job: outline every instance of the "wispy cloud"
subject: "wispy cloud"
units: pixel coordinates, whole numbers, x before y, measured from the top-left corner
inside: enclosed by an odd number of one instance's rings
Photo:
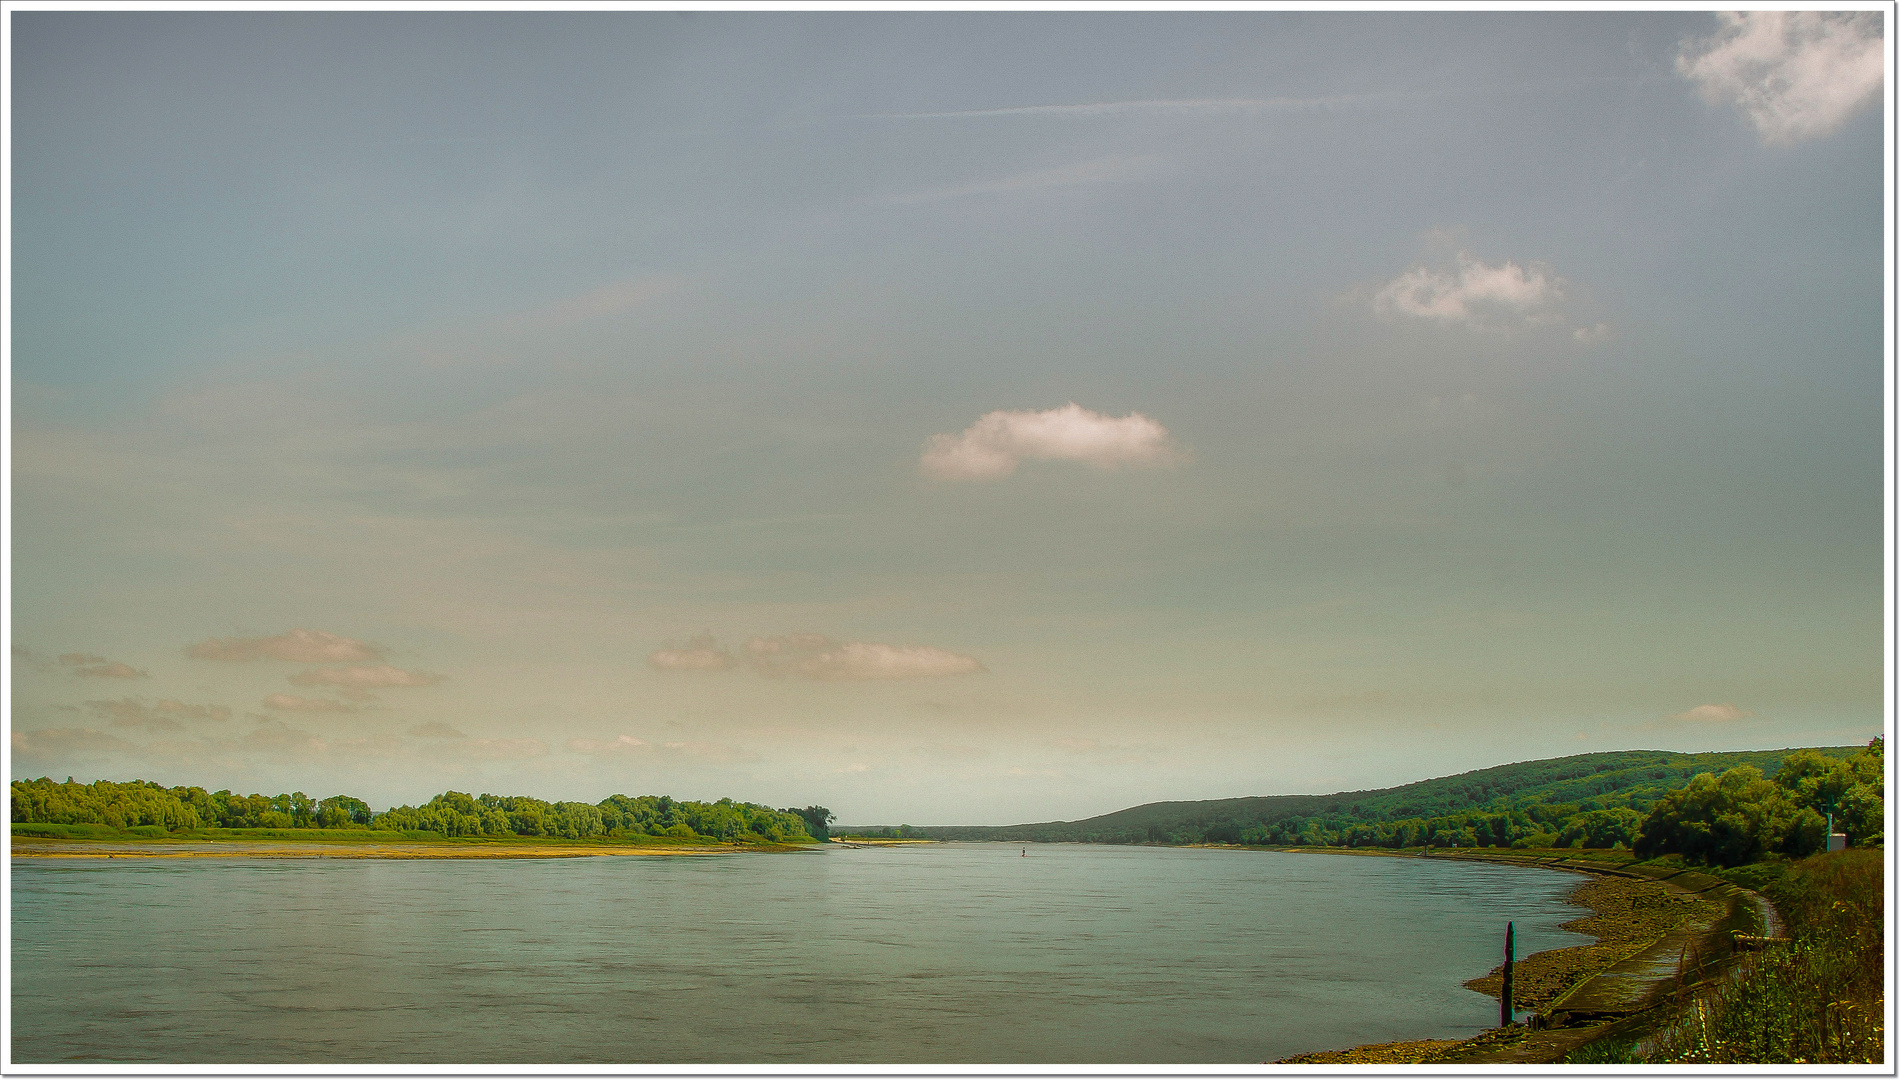
[[[124,751],[133,748],[133,744],[108,733],[92,729],[56,728],[30,731],[14,730],[11,735],[11,746],[16,762],[45,761],[61,762],[76,754]]]
[[[412,737],[425,738],[467,739],[467,735],[454,727],[442,722],[433,721],[413,726],[407,730],[407,734]]]
[[[960,434],[937,434],[927,442],[919,465],[925,474],[942,480],[995,480],[1011,476],[1023,460],[1060,460],[1084,462],[1104,469],[1125,465],[1165,465],[1182,459],[1163,425],[1139,413],[1113,418],[1071,403],[1060,408],[1038,411],[992,411]]]
[[[1229,98],[1215,99],[1151,99],[1105,102],[1037,105],[982,109],[926,112],[869,114],[870,119],[942,119],[1032,117],[1076,119],[1131,115],[1222,115],[1324,109],[1359,103],[1372,95],[1341,95],[1326,97]]]
[[[611,755],[650,751],[652,747],[649,742],[630,735],[622,735],[612,739],[592,739],[578,738],[569,740],[565,746],[571,752],[588,755]]]
[[[1699,705],[1682,713],[1671,715],[1669,719],[1709,723],[1726,723],[1752,717],[1753,713],[1739,708],[1732,704],[1722,703]]]
[[[1461,250],[1450,268],[1414,266],[1383,285],[1372,298],[1372,308],[1385,319],[1417,319],[1487,331],[1503,331],[1533,326],[1563,326],[1569,322],[1564,310],[1568,282],[1541,262],[1519,263],[1508,260],[1493,266]],[[1608,335],[1608,325],[1600,323],[1572,334],[1578,341],[1588,343]]]
[[[736,661],[731,652],[718,646],[710,632],[702,632],[691,637],[682,645],[672,645],[655,651],[647,657],[647,663],[658,671],[717,671],[735,667]]]
[[[288,680],[293,684],[303,686],[332,686],[342,688],[345,692],[398,687],[416,687],[433,685],[443,681],[441,676],[428,673],[407,671],[386,665],[313,669],[290,676]]]
[[[1858,109],[1877,100],[1884,81],[1884,45],[1880,12],[1748,11],[1717,13],[1722,26],[1714,36],[1685,44],[1675,64],[1678,73],[1696,83],[1703,98],[1711,104],[1733,104],[1747,113],[1765,144],[1788,144],[1821,136],[1836,130]]]
[[[838,642],[813,632],[767,638],[752,638],[747,644],[748,659],[756,671],[772,677],[793,677],[827,681],[865,681],[907,679],[971,674],[987,671],[977,659],[933,646],[895,645],[871,642]]]
[[[150,677],[147,673],[120,662],[111,661],[97,655],[77,653],[68,653],[58,657],[58,663],[69,670],[73,675],[81,677],[137,679]]]
[[[184,725],[175,718],[157,715],[143,703],[133,698],[127,698],[117,701],[96,700],[86,702],[86,706],[98,716],[108,721],[111,726],[118,727],[180,730]]]
[[[341,713],[359,711],[361,704],[351,704],[328,698],[307,698],[289,694],[277,693],[263,698],[262,705],[270,709],[288,711]]]
[[[892,197],[890,201],[900,204],[917,204],[973,196],[1027,192],[1082,185],[1134,181],[1154,178],[1162,172],[1161,159],[1153,156],[1134,157],[1106,157],[1069,165],[1020,173],[1004,178],[933,188]]]
[[[188,647],[186,653],[190,658],[230,661],[247,661],[270,659],[300,663],[341,663],[375,661],[383,659],[383,649],[349,638],[320,630],[294,629],[284,634],[258,638],[212,638]]]
[[[231,718],[231,710],[226,706],[211,704],[192,704],[173,699],[160,699],[155,702],[148,702],[141,698],[126,697],[118,700],[92,700],[85,703],[87,709],[114,727],[181,730],[185,721],[225,722]]]

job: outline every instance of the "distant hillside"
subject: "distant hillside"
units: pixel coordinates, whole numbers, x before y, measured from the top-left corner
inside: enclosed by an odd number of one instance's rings
[[[1421,843],[1449,842],[1473,833],[1482,845],[1489,829],[1501,842],[1545,828],[1555,833],[1563,820],[1587,811],[1645,811],[1663,792],[1683,786],[1693,775],[1752,765],[1771,775],[1792,749],[1692,754],[1651,750],[1608,752],[1516,763],[1390,788],[1321,795],[1288,795],[1151,803],[1087,819],[1003,826],[911,826],[907,835],[944,840],[1128,843],[1248,842],[1265,843],[1337,842],[1356,827],[1379,826],[1389,836],[1395,823],[1413,822]],[[1845,759],[1862,750],[1860,746],[1815,748],[1826,757]],[[882,832],[890,826],[835,826],[832,834]]]

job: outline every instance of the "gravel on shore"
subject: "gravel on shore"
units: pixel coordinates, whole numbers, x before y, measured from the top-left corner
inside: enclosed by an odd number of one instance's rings
[[[1591,910],[1589,914],[1563,924],[1561,928],[1597,937],[1596,943],[1533,954],[1514,963],[1513,998],[1517,1008],[1534,1011],[1546,1008],[1572,986],[1641,951],[1690,918],[1713,919],[1720,916],[1723,906],[1715,900],[1678,893],[1656,880],[1591,876],[1577,886],[1566,899]],[[1451,1061],[1527,1035],[1523,1028],[1502,1028],[1463,1040],[1414,1040],[1300,1054],[1281,1060],[1275,1064],[1327,1065],[1342,1064],[1426,1064]],[[1463,984],[1468,988],[1495,998],[1501,994],[1502,963],[1490,972]]]

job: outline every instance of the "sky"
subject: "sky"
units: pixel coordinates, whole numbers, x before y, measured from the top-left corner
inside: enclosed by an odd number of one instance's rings
[[[987,824],[1080,818],[1150,801],[1363,789],[1528,759],[1637,747],[1697,751],[1861,742],[1882,731],[1884,12],[954,12],[12,12],[10,776],[130,780],[416,804],[446,789],[594,801],[616,792],[830,807],[844,823]]]

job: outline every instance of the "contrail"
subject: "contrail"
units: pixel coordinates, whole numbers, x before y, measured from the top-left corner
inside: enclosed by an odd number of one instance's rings
[[[1139,112],[1233,112],[1244,113],[1333,107],[1364,100],[1373,95],[1345,95],[1318,98],[1212,99],[1169,99],[1092,103],[1025,106],[991,109],[931,112],[870,114],[870,118],[902,119],[967,118],[1026,116],[1087,117]]]

